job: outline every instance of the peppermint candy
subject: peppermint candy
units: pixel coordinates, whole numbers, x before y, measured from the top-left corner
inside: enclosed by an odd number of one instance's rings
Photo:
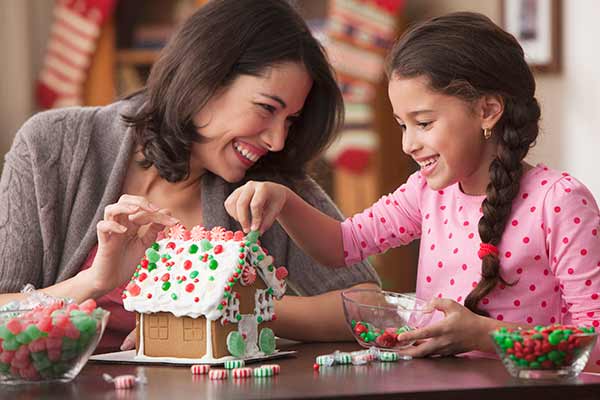
[[[210,369],[210,365],[202,364],[195,364],[197,365],[192,365],[190,368],[192,374],[197,375],[204,375],[209,373]]]
[[[252,377],[253,375],[253,369],[248,367],[243,367],[245,368],[236,368],[232,370],[232,377],[237,379],[241,378],[245,378]]]
[[[212,380],[220,380],[227,379],[228,377],[228,371],[224,369],[211,369],[209,372],[209,378]]]
[[[256,281],[257,273],[255,268],[251,266],[245,266],[242,271],[242,273],[241,282],[243,286],[247,286],[251,285]]]

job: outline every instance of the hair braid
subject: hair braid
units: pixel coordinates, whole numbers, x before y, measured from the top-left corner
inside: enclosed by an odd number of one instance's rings
[[[478,229],[482,243],[488,243],[497,246],[500,242],[509,216],[512,208],[512,203],[519,191],[521,177],[523,173],[522,161],[537,136],[538,128],[537,124],[540,114],[539,106],[533,97],[527,104],[517,104],[508,100],[505,106],[505,113],[496,130],[498,134],[498,146],[497,155],[490,165],[490,181],[486,190],[486,197],[482,204],[483,215],[479,222]],[[509,286],[515,284],[506,282],[500,274],[500,258],[492,253],[483,257],[482,264],[481,280],[478,284],[465,299],[465,306],[472,311],[481,315],[489,315],[478,307],[479,301],[493,290],[499,282]]]

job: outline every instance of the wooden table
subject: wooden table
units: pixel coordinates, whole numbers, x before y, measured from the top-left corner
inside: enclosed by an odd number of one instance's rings
[[[120,365],[89,362],[76,379],[69,384],[35,385],[24,387],[0,386],[0,398],[19,400],[24,399],[152,399],[167,400],[192,399],[313,399],[336,398],[401,399],[447,399],[476,400],[559,399],[577,400],[586,399],[600,399],[600,376],[582,374],[577,379],[557,381],[530,381],[514,379],[510,377],[500,362],[496,360],[451,358],[429,359],[417,359],[395,363],[373,363],[367,366],[343,366],[323,367],[317,372],[312,369],[316,355],[331,353],[335,350],[348,351],[358,350],[358,345],[351,343],[325,343],[321,344],[293,344],[281,349],[299,350],[295,357],[282,358],[276,361],[281,367],[281,375],[271,378],[251,378],[240,380],[210,381],[207,376],[193,376],[188,367]],[[101,378],[103,371],[114,376],[124,374],[136,374],[143,370],[149,383],[130,390],[116,390]]]

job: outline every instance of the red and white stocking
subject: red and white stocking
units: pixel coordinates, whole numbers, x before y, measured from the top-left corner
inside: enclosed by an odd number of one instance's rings
[[[114,10],[116,0],[57,0],[54,7],[54,19],[43,65],[38,81],[36,91],[38,104],[43,108],[55,108],[82,104],[82,92],[91,58],[96,48],[101,26]]]

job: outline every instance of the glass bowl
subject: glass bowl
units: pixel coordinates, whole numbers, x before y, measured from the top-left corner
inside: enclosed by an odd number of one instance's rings
[[[0,384],[18,384],[34,382],[67,382],[76,377],[94,351],[101,338],[107,323],[110,313],[100,308],[92,307],[88,301],[79,306],[77,304],[41,306],[26,310],[0,311]]]
[[[382,350],[392,351],[401,349],[410,346],[413,342],[405,342],[399,343],[396,339],[398,334],[411,330],[424,327],[430,323],[433,315],[433,309],[428,307],[427,302],[410,295],[402,294],[375,289],[350,289],[342,292],[343,305],[345,316],[353,335],[360,345],[367,348],[376,347]]]
[[[513,329],[501,328],[490,333],[496,350],[504,365],[513,377],[529,379],[548,379],[564,377],[568,378],[577,376],[584,368],[587,363],[592,349],[597,339],[598,333],[592,328],[569,326],[552,325],[547,327],[537,326],[532,329]]]

